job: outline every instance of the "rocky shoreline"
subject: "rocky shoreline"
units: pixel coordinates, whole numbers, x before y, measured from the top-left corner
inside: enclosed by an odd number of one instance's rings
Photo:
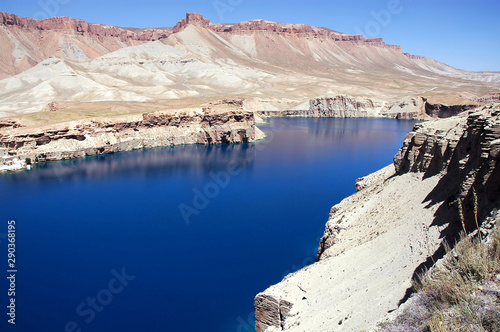
[[[452,106],[431,104],[425,98],[419,97],[409,98],[389,106],[377,103],[367,98],[359,98],[341,95],[335,97],[317,98],[309,101],[309,110],[270,111],[260,111],[244,110],[244,100],[227,100],[212,102],[203,107],[164,111],[157,111],[141,114],[101,117],[65,122],[43,126],[25,122],[22,117],[7,118],[0,121],[0,173],[27,169],[29,163],[74,159],[88,156],[155,147],[185,144],[205,144],[254,142],[265,136],[255,125],[257,119],[273,117],[333,117],[337,118],[354,117],[383,117],[401,119],[431,119],[435,117],[447,117],[472,107],[474,105],[460,105]],[[56,103],[51,103],[46,107],[45,114],[56,114],[59,110]]]
[[[444,242],[453,243],[462,228],[457,202],[461,202],[466,227],[469,233],[477,232],[474,219],[474,191],[479,202],[480,220],[485,220],[500,204],[500,166],[500,105],[496,104],[452,117],[418,124],[406,138],[392,165],[357,181],[356,186],[359,191],[333,207],[319,246],[317,262],[286,277],[279,283],[258,294],[255,299],[256,328],[258,332],[283,331],[346,331],[373,330],[379,321],[385,320],[388,314],[397,309],[411,294],[412,280],[417,274],[430,267],[444,255]],[[481,228],[485,235],[488,229]]]
[[[415,120],[429,120],[435,118],[445,118],[453,116],[465,111],[479,107],[481,103],[473,104],[461,104],[447,105],[440,103],[434,103],[423,97],[410,97],[394,102],[377,102],[371,99],[341,95],[333,97],[317,98],[309,100],[309,109],[299,109],[276,111],[255,111],[256,115],[261,118],[276,117],[328,117],[343,118],[376,117]]]
[[[185,109],[177,111],[160,111],[149,113],[103,118],[98,118],[61,123],[42,128],[25,125],[21,119],[8,119],[0,122],[0,159],[1,163],[0,172],[21,170],[26,168],[26,161],[34,163],[80,158],[85,156],[105,154],[154,147],[191,144],[248,143],[264,138],[264,133],[256,127],[253,113],[242,110],[238,105],[225,104],[193,109]]]

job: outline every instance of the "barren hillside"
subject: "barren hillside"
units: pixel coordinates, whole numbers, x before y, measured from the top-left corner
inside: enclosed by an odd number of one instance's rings
[[[244,98],[246,107],[251,110],[277,110],[300,109],[312,98],[341,95],[372,98],[377,108],[412,96],[422,96],[449,103],[464,103],[486,99],[500,91],[500,73],[475,73],[458,70],[428,58],[404,54],[399,46],[385,44],[381,39],[369,39],[305,25],[295,25],[256,20],[228,25],[213,24],[198,14],[189,14],[172,29],[133,30],[89,23],[68,18],[55,18],[39,21],[2,13],[0,17],[0,36],[2,48],[0,67],[5,78],[0,81],[0,117],[42,111],[52,101],[79,102],[112,101],[120,102],[191,98],[196,97],[217,99],[231,97]]]

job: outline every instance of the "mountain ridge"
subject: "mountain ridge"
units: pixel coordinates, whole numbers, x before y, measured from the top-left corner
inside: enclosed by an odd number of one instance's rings
[[[354,97],[372,99],[378,110],[408,97],[423,97],[432,99],[434,104],[443,103],[454,105],[458,103],[474,104],[500,93],[500,74],[467,72],[456,69],[429,58],[404,54],[399,46],[385,44],[382,39],[366,39],[359,35],[348,35],[303,24],[289,24],[255,20],[232,24],[214,24],[200,14],[189,13],[170,30],[146,29],[144,40],[131,28],[127,29],[89,23],[68,18],[54,18],[40,21],[1,14],[0,35],[1,47],[0,72],[11,73],[0,82],[0,117],[42,111],[50,102],[143,101],[190,98],[244,99],[249,111],[271,110],[284,111],[295,109],[300,105],[309,105],[310,100],[344,95]],[[47,26],[45,30],[22,28],[14,24],[30,26]],[[369,114],[380,115],[378,111]]]
[[[304,24],[293,24],[273,22],[260,19],[251,20],[233,24],[215,24],[204,18],[202,14],[189,13],[172,28],[124,28],[105,24],[91,23],[81,19],[75,19],[68,17],[53,17],[42,20],[18,16],[0,11],[0,27],[15,27],[39,33],[42,40],[42,34],[50,32],[69,33],[58,38],[75,36],[95,38],[102,40],[102,44],[110,43],[109,47],[102,47],[97,51],[95,46],[88,50],[78,45],[84,55],[80,57],[70,55],[52,49],[37,55],[33,48],[28,47],[29,52],[24,52],[27,57],[22,66],[12,66],[15,68],[5,68],[4,61],[0,61],[0,78],[5,78],[21,72],[28,68],[28,64],[32,66],[51,56],[59,57],[63,59],[74,60],[91,59],[117,50],[123,47],[137,45],[143,43],[167,38],[172,34],[180,32],[188,25],[198,25],[219,33],[225,32],[250,31],[267,31],[276,33],[303,34],[317,38],[330,38],[338,42],[347,41],[366,43],[375,46],[384,46],[401,51],[401,47],[397,45],[391,45],[384,43],[382,38],[365,38],[360,35],[351,35],[335,31],[328,28],[319,28]],[[106,38],[116,38],[121,44],[113,43]],[[2,54],[7,54],[8,50],[2,49]],[[5,37],[3,44],[10,44]],[[44,44],[42,41],[39,45],[43,49]],[[24,46],[22,41],[16,44]],[[0,42],[3,37],[0,32]],[[86,46],[84,41],[79,41]]]
[[[112,52],[127,46],[137,45],[146,42],[168,37],[172,33],[171,29],[150,28],[133,31],[128,29],[103,24],[89,23],[84,20],[65,17],[54,17],[42,20],[17,16],[0,11],[0,48],[2,56],[0,56],[0,79],[20,73],[53,56],[75,61],[90,59]]]

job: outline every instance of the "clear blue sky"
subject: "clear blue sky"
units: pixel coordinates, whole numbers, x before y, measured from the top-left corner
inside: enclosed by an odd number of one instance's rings
[[[0,6],[0,10],[22,16],[30,17],[67,16],[83,19],[92,22],[128,27],[159,27],[172,26],[184,16],[186,12],[197,12],[217,23],[232,23],[259,18],[274,21],[290,23],[304,23],[353,34],[362,34],[368,37],[383,37],[387,43],[402,45],[404,52],[428,56],[458,68],[470,70],[491,70],[500,71],[500,26],[498,19],[500,12],[500,0],[348,0],[344,1],[334,0],[289,0],[285,1],[263,0],[131,0],[111,1],[99,0],[13,0],[3,2]]]

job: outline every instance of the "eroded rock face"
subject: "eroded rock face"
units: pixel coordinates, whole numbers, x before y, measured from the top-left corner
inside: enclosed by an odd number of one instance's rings
[[[500,206],[500,106],[496,104],[454,117],[417,124],[412,132],[405,138],[403,146],[394,159],[394,164],[357,181],[357,193],[347,198],[332,208],[318,251],[318,262],[288,276],[282,281],[256,296],[257,331],[347,331],[370,330],[390,311],[396,309],[405,298],[411,286],[411,280],[426,267],[428,268],[444,254],[444,242],[453,243],[462,229],[456,200],[461,200],[467,233],[476,232],[474,207],[477,203],[478,221],[486,220],[491,211]],[[289,309],[283,316],[280,304],[287,300]],[[486,234],[491,227],[480,225],[480,231]]]
[[[435,104],[429,103],[426,99],[422,99],[425,101],[425,110],[426,114],[434,118],[446,118],[454,116],[466,111],[477,108],[479,106],[474,104],[466,105],[451,105]]]
[[[0,79],[20,73],[53,56],[72,61],[79,61],[92,59],[128,46],[138,45],[147,42],[166,38],[172,34],[171,28],[128,29],[101,24],[89,23],[83,20],[66,17],[54,17],[43,20],[21,17],[11,14],[0,12],[0,49],[3,57],[0,63]]]
[[[336,117],[340,118],[359,117],[365,117],[369,116],[371,112],[373,113],[374,106],[372,101],[368,99],[368,100],[361,101],[342,96],[337,96],[339,97],[320,99],[315,99],[310,101],[310,116],[317,117]]]
[[[459,163],[461,169],[470,160],[475,160],[474,168],[480,168],[479,164],[485,164],[496,163],[497,149],[497,141],[500,137],[499,111],[491,108],[484,108],[482,112],[474,112],[450,119],[446,121],[440,120],[441,127],[435,126],[434,122],[422,123],[417,124],[412,132],[407,135],[400,150],[394,159],[397,174],[402,174],[408,172],[422,172],[429,176],[446,169],[452,160],[457,158],[464,161]]]
[[[174,113],[170,112],[157,112],[134,116],[128,116],[115,119],[104,119],[86,120],[58,125],[52,128],[37,129],[23,128],[16,127],[16,122],[5,121],[6,128],[0,133],[0,150],[7,151],[9,155],[32,159],[41,162],[77,158],[91,155],[111,153],[152,147],[191,144],[243,143],[250,142],[263,138],[263,134],[255,125],[253,113],[240,110],[214,110],[209,107],[202,110],[180,111]]]
[[[56,31],[61,31],[77,35],[85,35],[96,38],[109,37],[114,37],[123,42],[130,40],[145,41],[149,41],[168,37],[172,33],[171,29],[135,29],[137,32],[118,27],[100,24],[89,23],[83,20],[66,17],[54,17],[42,20],[16,16],[16,15],[3,12],[0,12],[0,25],[9,26],[14,26],[35,31],[45,31],[49,30]]]
[[[177,23],[173,29],[174,34],[181,31],[187,26],[191,24],[207,28],[215,32],[222,33],[236,33],[247,32],[264,31],[281,34],[285,34],[300,35],[304,37],[319,38],[325,38],[333,40],[337,42],[351,42],[361,44],[366,44],[372,46],[387,48],[401,52],[401,47],[397,45],[389,45],[384,42],[382,38],[365,38],[361,35],[350,35],[337,32],[329,29],[313,27],[306,24],[291,24],[272,22],[264,20],[256,20],[246,21],[235,24],[218,24],[212,23],[207,19],[203,18],[202,14],[189,13],[181,21]]]
[[[264,331],[270,327],[277,327],[282,328],[284,327],[283,323],[289,315],[290,311],[292,308],[293,304],[285,300],[278,300],[274,297],[261,294],[263,295],[259,295],[255,298],[256,316],[256,327],[257,331]]]
[[[448,165],[455,148],[464,132],[467,119],[465,115],[448,121],[439,121],[444,125],[436,128],[433,122],[416,124],[413,130],[404,139],[403,146],[398,152],[394,159],[394,163],[397,174],[402,174],[408,172],[427,172],[435,174],[445,169]]]
[[[433,118],[446,118],[457,115],[473,108],[479,107],[476,105],[456,105],[432,104],[422,97],[408,97],[393,103],[375,103],[372,99],[341,95],[333,97],[319,98],[310,100],[309,105],[309,109],[299,110],[267,111],[257,111],[256,113],[262,117],[328,117],[343,118],[376,117],[411,120],[427,120]]]
[[[203,15],[194,13],[187,13],[185,18],[184,18],[180,21],[174,26],[173,31],[175,33],[177,33],[181,31],[187,26],[191,24],[203,27],[209,27],[211,24],[209,20],[203,18]]]
[[[312,99],[309,103],[309,109],[305,110],[264,111],[259,111],[255,112],[260,116],[265,117],[325,117],[346,118],[369,117],[374,117],[379,116],[375,108],[374,104],[370,99],[362,98],[355,98],[341,95],[333,97]]]
[[[433,194],[433,200],[440,200],[446,194],[450,203],[458,198],[463,201],[464,212],[469,230],[475,228],[474,205],[478,203],[479,219],[484,218],[499,201],[500,193],[500,169],[498,165],[500,150],[500,111],[498,105],[485,107],[480,111],[447,120],[448,125],[439,127],[438,131],[432,122],[428,123],[418,124],[414,129],[405,139],[402,147],[394,159],[394,163],[397,175],[409,172],[422,172],[426,178],[445,171],[445,175]],[[474,191],[478,201],[474,203]]]

